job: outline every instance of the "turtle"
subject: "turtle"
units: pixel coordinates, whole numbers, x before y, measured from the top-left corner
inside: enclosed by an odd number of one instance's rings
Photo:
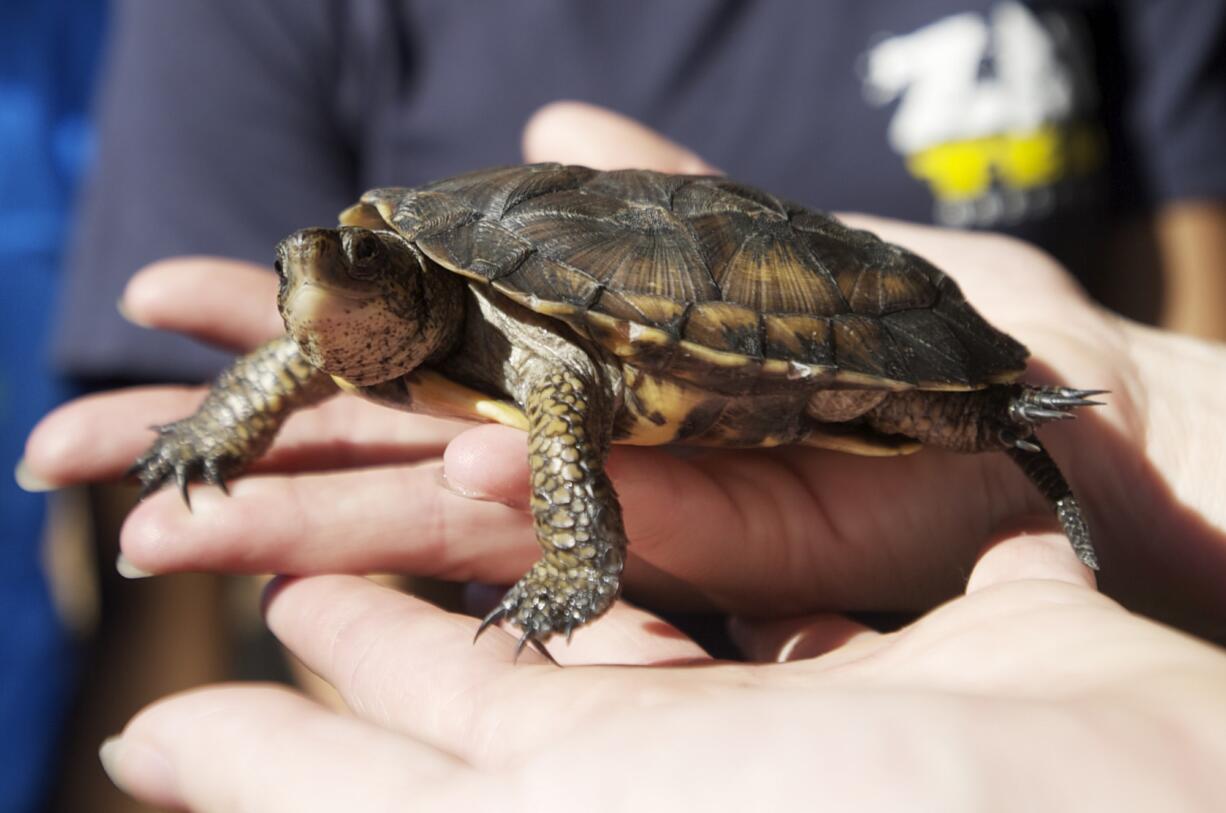
[[[604,464],[611,444],[759,447],[800,444],[866,455],[904,455],[926,444],[967,453],[1004,450],[1047,497],[1079,558],[1093,569],[1098,563],[1082,508],[1034,429],[1045,422],[1068,418],[1104,391],[1023,384],[1028,350],[980,316],[951,278],[922,257],[835,218],[727,178],[543,163],[484,169],[420,186],[373,189],[339,216],[339,226],[300,229],[277,244],[278,304],[287,333],[240,358],[219,376],[196,413],[166,426],[133,468],[146,493],[176,482],[187,504],[190,480],[224,486],[267,449],[287,415],[346,390],[392,408],[506,424],[528,432],[532,514],[542,556],[482,622],[481,631],[503,618],[520,628],[519,648],[570,633],[604,613],[619,595],[627,548],[621,508]]]

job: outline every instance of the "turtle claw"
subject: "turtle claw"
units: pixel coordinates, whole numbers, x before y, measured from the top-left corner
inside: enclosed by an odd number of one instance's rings
[[[502,604],[496,607],[483,618],[474,635],[473,641],[474,645],[486,630],[500,621],[508,613],[508,608]]]
[[[551,654],[544,643],[539,640],[530,637],[529,644],[540,654],[554,666],[560,667],[561,665]],[[517,660],[519,651],[517,648],[516,658]],[[518,649],[522,649],[522,645]]]
[[[513,663],[517,663],[520,656],[525,648],[529,645],[554,665],[561,666],[548,650],[543,641],[538,638],[536,633],[532,631],[524,631],[518,640],[513,657]],[[498,606],[483,618],[474,635],[473,639],[474,645],[485,631],[508,615],[510,608],[506,606],[505,601]],[[568,642],[573,628],[567,631]]]
[[[1049,389],[1040,393],[1037,400],[1045,406],[1060,408],[1095,406],[1105,405],[1100,401],[1091,400],[1093,396],[1108,394],[1109,390],[1085,389],[1075,389],[1063,387]]]
[[[227,483],[221,470],[220,464],[216,458],[210,458],[205,460],[203,467],[203,478],[206,483],[217,486],[225,495],[229,496],[229,491]]]
[[[189,511],[191,511],[191,504],[189,490],[189,477],[186,464],[181,463],[176,466],[174,471],[176,483],[179,491],[184,502]]]
[[[520,656],[526,647],[529,645],[551,663],[555,666],[561,666],[548,650],[543,642],[537,638],[533,633],[528,632],[524,632],[519,639],[517,643],[513,658],[513,664],[517,663]]]
[[[173,483],[187,508],[191,511],[190,483],[200,481],[217,486],[228,495],[225,479],[226,473],[234,473],[239,467],[232,458],[222,453],[192,423],[192,418],[150,428],[157,433],[157,437],[149,448],[124,474],[125,478],[137,478],[141,484],[139,498],[144,499],[163,487]]]
[[[516,660],[526,646],[530,645],[552,662],[557,663],[543,644],[555,634],[565,635],[568,642],[576,629],[604,613],[612,604],[618,593],[618,574],[605,573],[594,568],[578,568],[564,579],[548,563],[541,561],[507,592],[498,605],[483,618],[474,635],[474,642],[491,626],[505,619],[521,631],[515,654]]]
[[[1027,387],[1010,402],[1008,409],[1009,416],[1013,423],[1030,429],[1037,425],[1051,421],[1075,419],[1076,415],[1072,410],[1077,408],[1104,405],[1101,401],[1092,400],[1092,396],[1107,394],[1107,390],[1083,389],[1076,389],[1065,387]],[[1028,450],[1025,445],[1017,447]]]
[[[1013,441],[1012,445],[1021,450],[1033,453],[1041,452],[1043,448],[1033,441],[1022,438]]]
[[[526,646],[529,642],[534,640],[530,632],[524,632],[518,640],[513,657],[513,663],[517,663],[520,656]]]
[[[1061,409],[1049,409],[1037,407],[1030,405],[1023,405],[1017,409],[1023,419],[1029,422],[1036,423],[1055,420],[1064,420],[1073,419],[1076,417],[1073,413],[1065,411]]]

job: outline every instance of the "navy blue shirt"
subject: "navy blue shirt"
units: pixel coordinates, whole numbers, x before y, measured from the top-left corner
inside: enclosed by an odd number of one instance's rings
[[[1226,5],[1218,0],[1019,2],[1011,0],[848,0],[806,1],[494,0],[181,0],[153,3],[120,1],[109,78],[101,106],[99,172],[88,194],[66,301],[59,357],[69,372],[95,378],[198,378],[214,372],[225,358],[178,338],[161,341],[122,323],[112,307],[128,275],[147,262],[171,255],[206,252],[268,262],[274,242],[294,228],[334,222],[335,214],[370,186],[414,184],[479,167],[518,161],[521,127],[534,110],[555,99],[580,99],[613,108],[660,130],[737,178],[818,208],[865,211],[912,220],[1009,231],[1044,245],[1085,277],[1093,274],[1112,223],[1167,200],[1194,197],[1226,198],[1226,62]]]

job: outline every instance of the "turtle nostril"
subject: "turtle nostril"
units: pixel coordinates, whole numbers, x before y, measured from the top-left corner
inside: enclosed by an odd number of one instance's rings
[[[374,258],[378,254],[379,247],[377,238],[369,237],[358,241],[353,248],[353,259],[358,262],[368,261]]]
[[[348,272],[351,277],[358,280],[368,280],[373,278],[378,274],[383,250],[382,245],[377,237],[368,233],[356,236],[348,246],[349,264]]]

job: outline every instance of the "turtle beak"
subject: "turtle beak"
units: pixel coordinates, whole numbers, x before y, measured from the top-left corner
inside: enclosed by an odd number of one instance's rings
[[[339,234],[335,229],[312,228],[298,231],[285,238],[277,247],[276,269],[280,277],[278,305],[288,332],[301,342],[321,325],[350,317],[354,312],[362,309],[379,292],[371,286],[354,280],[346,273],[348,261],[343,251]]]
[[[281,290],[278,303],[284,308],[299,291],[309,288],[316,288],[336,296],[352,300],[360,300],[380,295],[378,286],[356,278],[349,273],[350,260],[343,248],[341,235],[337,229],[307,228],[293,233],[279,243],[276,250],[276,268],[281,278]]]

